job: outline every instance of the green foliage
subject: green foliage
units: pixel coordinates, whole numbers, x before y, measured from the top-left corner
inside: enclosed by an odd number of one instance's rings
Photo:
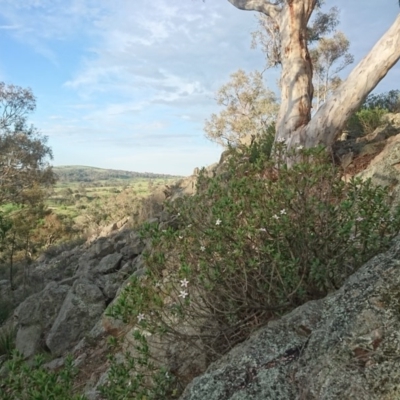
[[[5,238],[7,233],[12,227],[12,223],[10,219],[4,213],[0,211],[0,248],[1,250],[1,245]]]
[[[371,109],[376,109],[374,108],[384,109],[391,113],[395,113],[400,112],[400,90],[392,90],[386,93],[376,94],[370,94],[365,101],[362,108]]]
[[[362,135],[366,135],[373,132],[377,127],[381,125],[383,116],[389,112],[385,109],[379,108],[363,108],[354,114],[349,120],[347,125],[349,130],[352,132],[356,132]]]
[[[173,378],[165,369],[155,367],[149,356],[147,342],[145,336],[137,332],[135,336],[135,341],[139,344],[136,346],[138,354],[135,358],[129,353],[124,354],[123,359],[117,360],[115,356],[110,355],[109,360],[111,365],[109,371],[107,383],[103,385],[99,388],[100,392],[105,399],[110,400],[140,399],[153,400],[170,399],[174,398],[173,382]]]
[[[388,92],[379,94],[370,94],[363,103],[359,111],[352,115],[347,124],[347,129],[359,135],[366,135],[373,132],[382,122],[382,117],[388,113],[395,113],[400,112],[400,90],[392,90]]]
[[[247,75],[243,70],[239,70],[231,75],[231,80],[219,89],[216,96],[218,105],[224,107],[219,114],[212,114],[209,120],[206,120],[204,129],[207,138],[226,147],[233,146],[237,146],[241,144],[250,144],[251,138],[258,138],[275,121],[278,110],[277,100],[275,94],[265,86],[262,73],[255,71]]]
[[[64,367],[60,370],[56,372],[47,370],[44,366],[44,359],[42,355],[37,355],[32,366],[23,361],[23,356],[14,351],[13,358],[6,363],[8,372],[6,378],[1,382],[2,388],[0,395],[0,400],[86,400],[83,395],[74,395],[73,380],[77,372],[73,365],[73,358],[67,357]]]
[[[273,318],[280,316],[309,300],[321,298],[338,287],[368,259],[387,248],[391,240],[400,229],[400,207],[392,211],[387,189],[356,179],[344,183],[338,169],[332,165],[323,149],[296,149],[297,163],[291,168],[287,168],[285,147],[280,143],[276,144],[271,158],[271,146],[267,139],[247,149],[232,149],[223,173],[214,178],[200,174],[197,194],[169,205],[169,213],[179,219],[179,227],[160,230],[157,225],[146,225],[142,231],[143,237],[152,239],[152,251],[145,256],[148,272],[144,279],[133,279],[108,313],[113,316],[138,325],[137,350],[129,367],[140,377],[143,373],[141,367],[155,357],[143,332],[161,337],[171,343],[184,343],[200,349],[210,362],[250,335],[253,331]],[[144,378],[135,382],[134,389],[129,398],[140,398],[158,387],[155,381]],[[159,376],[161,364],[154,363],[152,367],[153,376]]]
[[[97,183],[101,180],[103,184],[112,184],[119,183],[121,186],[124,181],[131,183],[140,179],[167,179],[177,178],[179,177],[165,174],[159,174],[146,172],[144,173],[128,171],[116,170],[82,166],[60,166],[58,167],[54,167],[54,171],[57,175],[60,183],[83,182],[92,182]]]

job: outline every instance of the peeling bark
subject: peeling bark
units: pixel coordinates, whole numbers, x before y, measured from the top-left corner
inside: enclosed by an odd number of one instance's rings
[[[265,0],[227,0],[238,9],[257,11],[265,14],[274,19],[277,24],[281,38],[282,69],[280,85],[281,89],[281,105],[276,124],[276,139],[284,139],[289,149],[293,146],[300,145],[311,147],[318,145],[330,146],[344,127],[348,119],[357,109],[368,95],[400,58],[400,16],[398,16],[393,25],[383,36],[343,83],[337,88],[332,97],[325,102],[311,120],[311,113],[313,92],[312,81],[312,64],[307,46],[307,25],[313,11],[317,4],[317,0],[283,0],[274,2]]]
[[[313,91],[312,82],[312,65],[307,46],[307,25],[316,2],[312,0],[291,0],[288,4],[282,11],[278,19],[278,24],[280,31],[282,47],[281,51],[282,57],[282,69],[280,85],[281,87],[281,106],[276,125],[277,129],[277,134],[276,138],[282,138],[288,140],[299,128],[304,126],[310,121]]]
[[[300,129],[301,143],[308,147],[319,145],[330,146],[341,131],[350,117],[360,106],[366,97],[386,75],[389,70],[395,65],[400,58],[400,14],[389,29],[375,45],[368,54],[353,70],[348,77],[336,90],[333,94],[320,108],[306,127]],[[292,141],[296,139],[293,136]]]

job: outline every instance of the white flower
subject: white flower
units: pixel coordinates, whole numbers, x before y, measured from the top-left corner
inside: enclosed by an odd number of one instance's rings
[[[305,147],[303,145],[299,145],[297,148],[297,150],[301,150]]]
[[[360,216],[356,218],[356,221],[360,222],[364,220],[364,218]]]
[[[275,216],[274,214],[272,218],[277,219],[275,220],[279,220],[279,216],[275,214]]]
[[[139,323],[144,320],[145,320],[145,314],[141,313],[139,313],[137,317],[137,319]]]
[[[192,227],[192,224],[190,224],[186,227],[188,228]]]
[[[183,237],[184,236],[179,236],[179,240],[180,238],[182,241]]]
[[[287,210],[284,209],[280,210],[280,214],[283,215],[287,214],[286,213],[286,211]]]
[[[278,138],[277,141],[278,143],[282,143],[286,141],[285,140],[284,138]]]
[[[184,290],[182,291],[180,291],[180,293],[178,297],[180,297],[184,299],[188,296],[188,292]]]
[[[266,232],[266,229],[264,228],[260,228],[259,231],[262,232]],[[278,216],[278,218],[279,218],[279,217]]]
[[[222,221],[219,219],[216,220],[216,225],[219,226],[220,225]]]
[[[205,246],[201,246],[200,249],[203,253],[206,249]]]
[[[156,288],[160,288],[161,286],[161,282],[156,282],[155,285]]]
[[[185,277],[184,279],[180,281],[181,286],[183,287],[187,287],[187,286],[189,282]]]

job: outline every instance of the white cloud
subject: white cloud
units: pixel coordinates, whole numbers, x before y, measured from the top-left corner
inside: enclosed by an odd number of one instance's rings
[[[199,158],[219,152],[203,143],[200,152],[195,150],[203,135],[201,129],[205,119],[216,110],[214,92],[229,79],[229,74],[240,68],[247,70],[262,69],[264,65],[263,55],[258,51],[250,51],[250,32],[256,28],[254,13],[236,10],[227,0],[204,1],[198,0],[29,0],[2,0],[0,16],[2,35],[16,39],[31,47],[54,64],[54,76],[61,76],[59,86],[50,88],[52,93],[60,93],[58,99],[48,112],[36,124],[56,143],[61,143],[55,152],[66,151],[70,143],[79,143],[71,151],[78,151],[80,147],[105,151],[113,148],[117,153],[112,162],[116,163],[123,150],[141,149],[135,157],[146,165],[146,157],[152,158],[151,149],[156,149],[156,158],[164,159],[162,148],[174,158],[173,162],[200,164]],[[338,7],[342,8],[343,30],[349,33],[353,51],[360,59],[372,44],[369,38],[373,40],[387,29],[394,14],[382,8],[396,6],[395,0],[365,1],[354,24],[355,9],[359,8],[355,2],[337,0]],[[268,71],[266,75],[270,84],[276,79],[278,71]],[[1,60],[0,68],[6,73],[6,61]],[[397,79],[399,69],[387,75]],[[73,61],[67,60],[63,55],[72,53]],[[375,28],[368,31],[368,23]],[[68,100],[60,99],[65,94]],[[380,11],[384,17],[378,18]]]

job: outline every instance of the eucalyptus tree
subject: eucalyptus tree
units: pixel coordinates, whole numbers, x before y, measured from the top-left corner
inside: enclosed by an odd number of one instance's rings
[[[312,60],[308,47],[311,15],[320,8],[322,1],[314,0],[228,0],[232,5],[241,10],[256,11],[265,15],[274,22],[279,44],[277,51],[281,64],[281,76],[280,80],[281,96],[281,103],[276,124],[276,140],[284,140],[289,148],[300,145],[311,147],[317,145],[330,146],[344,127],[348,119],[360,106],[366,97],[375,87],[400,58],[400,16],[397,17],[392,25],[364,58],[358,64],[344,81],[339,86],[334,93],[318,110],[311,119],[311,113],[313,98],[313,71]]]

